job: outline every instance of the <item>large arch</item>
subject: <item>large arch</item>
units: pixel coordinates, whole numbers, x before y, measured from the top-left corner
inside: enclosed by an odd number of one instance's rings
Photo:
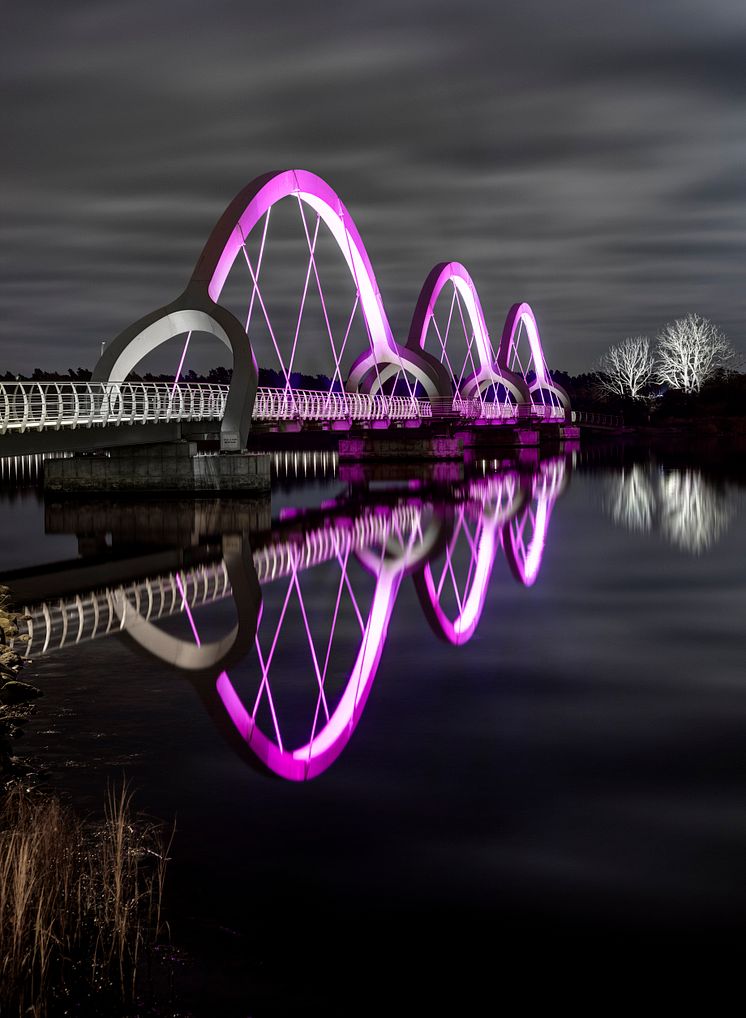
[[[347,391],[367,391],[362,381],[372,371],[375,377],[377,364],[388,364],[393,360],[422,384],[428,396],[440,396],[438,362],[425,356],[410,356],[394,339],[371,262],[353,219],[337,194],[322,178],[306,170],[287,170],[259,177],[240,192],[227,208],[206,243],[192,277],[192,284],[206,287],[211,299],[217,301],[232,265],[251,231],[278,201],[294,195],[318,214],[332,235],[346,263],[357,291],[370,345],[352,366],[346,384]]]

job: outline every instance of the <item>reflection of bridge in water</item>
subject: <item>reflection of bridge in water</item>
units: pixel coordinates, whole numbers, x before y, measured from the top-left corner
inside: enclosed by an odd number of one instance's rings
[[[272,523],[249,503],[222,502],[186,503],[161,513],[156,505],[138,509],[125,503],[47,506],[47,529],[78,533],[81,548],[90,554],[75,562],[6,576],[17,602],[26,605],[26,657],[34,658],[115,634],[188,677],[224,736],[243,755],[294,781],[318,776],[339,755],[357,726],[375,678],[401,585],[411,577],[426,620],[439,638],[455,646],[466,644],[478,629],[497,557],[503,554],[516,581],[530,587],[539,574],[552,509],[566,482],[565,460],[555,457],[524,473],[514,467],[447,486],[412,482],[404,486],[362,491],[355,488],[315,509],[287,509]],[[235,603],[235,626],[226,634],[210,640],[200,616],[209,605],[228,600]]]

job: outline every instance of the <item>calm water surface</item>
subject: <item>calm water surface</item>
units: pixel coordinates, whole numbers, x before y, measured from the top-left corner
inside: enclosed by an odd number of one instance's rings
[[[184,951],[180,992],[184,1008],[198,1014],[358,1013],[372,1004],[398,1014],[401,998],[513,984],[524,970],[576,964],[579,950],[617,959],[631,945],[744,940],[746,850],[746,537],[743,493],[730,464],[579,453],[532,463],[481,462],[457,476],[428,477],[416,470],[393,481],[340,470],[334,460],[279,464],[270,510],[235,501],[45,503],[37,487],[5,482],[0,501],[1,571],[33,618],[27,676],[46,692],[21,744],[50,770],[52,784],[85,810],[99,808],[108,780],[127,774],[145,811],[176,824],[168,903],[175,939]]]

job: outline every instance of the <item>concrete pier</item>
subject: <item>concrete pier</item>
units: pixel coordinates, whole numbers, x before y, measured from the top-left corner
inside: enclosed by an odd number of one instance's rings
[[[198,453],[196,442],[183,441],[159,445],[130,447],[114,450],[108,455],[93,455],[77,454],[71,458],[46,461],[44,468],[44,486],[47,491],[62,494],[86,492],[152,492],[213,492],[217,491],[267,494],[270,490],[270,456],[263,453]]]
[[[576,425],[569,425],[558,423],[543,424],[540,429],[540,437],[542,442],[556,442],[579,441],[580,435],[580,427]]]
[[[456,432],[455,437],[461,441],[465,449],[501,449],[507,447],[530,447],[539,445],[539,432],[537,428],[527,427],[515,427],[506,425],[494,426],[476,427]]]

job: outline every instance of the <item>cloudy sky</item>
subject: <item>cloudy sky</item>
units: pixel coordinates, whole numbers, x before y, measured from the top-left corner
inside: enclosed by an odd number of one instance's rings
[[[211,226],[239,187],[266,170],[300,166],[324,175],[346,202],[367,245],[393,326],[403,339],[422,280],[436,260],[464,261],[477,283],[491,330],[498,332],[509,304],[522,298],[535,305],[550,365],[577,372],[592,367],[607,344],[638,331],[652,335],[667,319],[692,309],[716,320],[742,351],[746,295],[746,4],[741,0],[624,0],[462,0],[458,4],[437,0],[252,3],[248,0],[111,2],[33,0],[5,6],[0,41],[0,182],[0,371],[93,365],[101,342],[181,291]]]

